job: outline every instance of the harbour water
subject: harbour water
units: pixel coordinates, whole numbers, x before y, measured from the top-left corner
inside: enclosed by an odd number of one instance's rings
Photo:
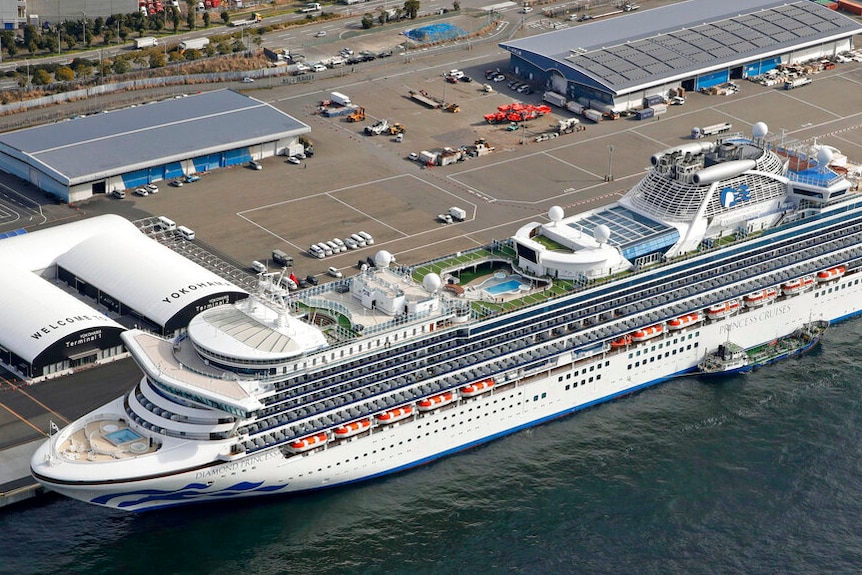
[[[393,477],[305,496],[269,498],[132,515],[55,497],[0,512],[0,574],[247,575],[306,574],[529,574],[856,573],[862,563],[862,362],[859,356],[862,321],[854,320],[831,327],[820,346],[808,354],[744,375],[713,379],[684,378]]]

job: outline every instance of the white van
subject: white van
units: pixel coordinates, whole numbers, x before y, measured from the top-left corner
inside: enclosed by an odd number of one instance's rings
[[[361,231],[357,234],[365,240],[366,245],[373,245],[374,243],[373,237],[369,234],[363,231]]]
[[[262,263],[256,260],[251,263],[251,267],[255,272],[259,273],[263,273],[267,272],[267,267]]]
[[[325,257],[325,253],[317,244],[311,244],[308,251],[311,256],[319,259],[323,259]]]
[[[115,198],[120,199],[124,199],[126,196],[126,191],[117,189],[112,191],[112,194]]]
[[[323,250],[325,255],[329,256],[333,255],[333,252],[330,246],[329,246],[325,243],[322,242],[318,244],[318,245],[321,250]]]
[[[324,243],[332,250],[333,254],[336,254],[341,252],[341,247],[332,241],[328,241]]]
[[[172,220],[164,216],[158,216],[158,225],[162,231],[173,231],[177,229],[176,223]]]
[[[336,244],[341,252],[345,252],[348,249],[344,241],[338,238],[333,238],[331,241]]]
[[[366,246],[366,242],[364,238],[357,234],[352,234],[350,237],[356,242],[359,247],[364,247]]]
[[[178,226],[176,229],[180,234],[183,239],[190,241],[195,239],[195,232],[191,229],[185,226]]]

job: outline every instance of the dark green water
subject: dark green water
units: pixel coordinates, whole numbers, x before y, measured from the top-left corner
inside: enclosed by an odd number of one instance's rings
[[[0,513],[0,574],[263,574],[630,574],[791,574],[858,573],[862,568],[862,360],[858,358],[862,320],[833,326],[820,347],[807,355],[747,375],[715,380],[679,379],[613,403],[521,433],[407,473],[357,486],[296,498],[265,498],[254,501],[129,515],[58,498]]]

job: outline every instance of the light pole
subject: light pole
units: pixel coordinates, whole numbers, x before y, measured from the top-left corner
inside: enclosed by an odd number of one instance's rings
[[[82,10],[82,20],[83,34],[83,38],[82,40],[85,48],[85,50],[87,45],[86,36],[86,12]]]
[[[608,146],[609,155],[608,174],[606,178],[606,181],[610,182],[614,180],[613,173],[613,156],[614,148],[613,144]]]

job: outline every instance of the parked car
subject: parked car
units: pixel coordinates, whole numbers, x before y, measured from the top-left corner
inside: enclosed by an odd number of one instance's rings
[[[342,278],[343,276],[342,272],[336,268],[334,267],[329,267],[327,271],[327,273],[331,276],[335,278]]]
[[[139,188],[134,191],[134,194],[138,196],[145,197],[149,195],[148,191],[144,188]]]
[[[392,50],[384,50],[377,54],[378,59],[379,58],[383,58],[392,56],[393,53]]]
[[[349,237],[345,237],[347,238],[344,238],[344,242],[348,249],[356,249],[359,247],[356,241]]]
[[[323,37],[327,35],[327,32],[324,30],[319,30],[315,35],[315,37]]]
[[[417,161],[419,160],[419,156],[417,153],[413,152],[412,151],[409,155],[408,153],[408,159],[413,161]]]
[[[126,196],[126,192],[123,190],[113,190],[112,192],[112,196],[118,199],[124,199]]]
[[[326,71],[327,67],[323,65],[318,63],[319,64],[314,64],[311,69],[314,72],[321,72]]]
[[[296,152],[298,153],[294,154],[294,157],[300,160],[302,160],[306,159],[306,154],[302,152]]]
[[[292,164],[299,164],[302,162],[301,161],[298,157],[294,156],[289,156],[287,159],[288,162]]]
[[[262,165],[258,162],[253,160],[248,163],[248,167],[251,169],[256,170],[262,170]]]
[[[147,184],[146,188],[149,193],[158,193],[159,189],[157,185],[152,183],[148,184]]]
[[[242,80],[243,83],[253,83],[254,81],[254,79],[250,77],[244,77]]]
[[[497,74],[491,79],[496,83],[501,82],[505,80],[507,78],[502,74]]]
[[[465,75],[460,78],[460,81],[465,83],[469,83],[473,81],[471,77]]]
[[[198,176],[194,174],[190,174],[190,175],[185,176],[185,182],[188,183],[192,183],[196,182],[200,180],[200,176]]]
[[[313,275],[310,274],[306,276],[305,280],[311,285],[318,285],[319,282],[317,278]]]
[[[458,79],[456,77],[452,76],[446,76],[445,80],[450,83],[456,84],[458,83]]]
[[[170,184],[171,186],[176,187],[181,187],[184,185],[183,184],[182,180],[178,179],[175,179],[170,182]]]

